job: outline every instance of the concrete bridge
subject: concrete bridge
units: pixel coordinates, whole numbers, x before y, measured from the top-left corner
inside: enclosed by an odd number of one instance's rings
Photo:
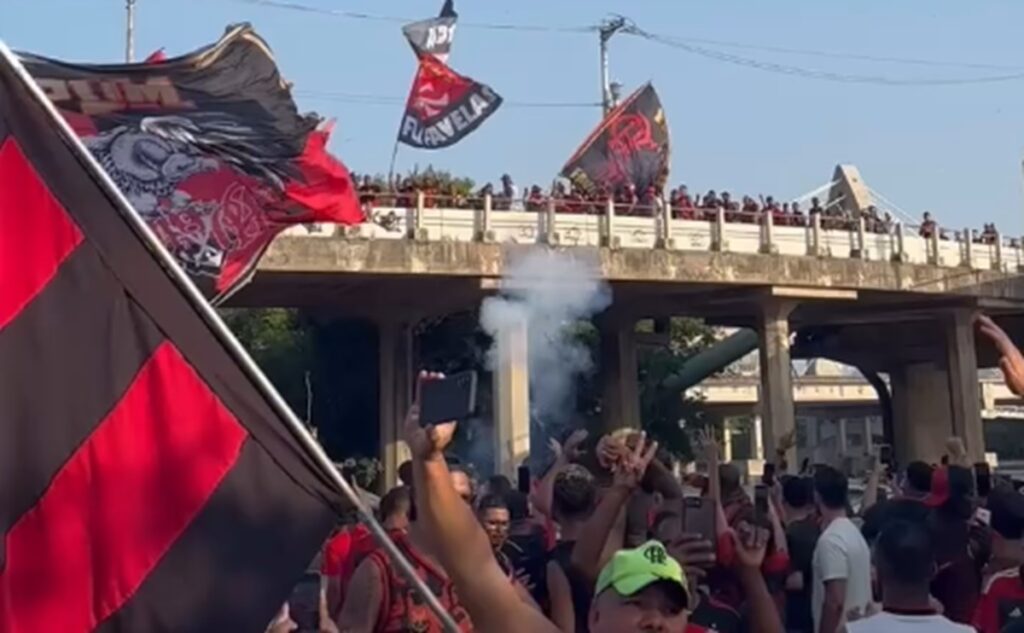
[[[806,227],[774,226],[769,214],[759,224],[729,223],[721,210],[713,221],[677,220],[664,207],[652,217],[619,217],[611,205],[603,215],[558,214],[553,207],[537,212],[493,210],[489,199],[478,209],[426,208],[422,194],[412,208],[373,208],[370,222],[356,227],[298,226],[279,237],[264,256],[254,282],[232,300],[236,306],[285,306],[329,310],[332,314],[370,319],[380,327],[381,443],[389,478],[402,457],[396,435],[409,400],[413,373],[410,327],[422,319],[473,308],[497,288],[506,263],[525,249],[552,248],[593,262],[614,291],[614,304],[598,321],[602,336],[604,414],[609,425],[639,425],[636,355],[638,319],[677,316],[701,317],[714,325],[751,328],[760,333],[760,392],[764,450],[771,455],[778,436],[795,425],[791,358],[826,357],[889,376],[894,417],[893,441],[900,461],[917,456],[938,459],[946,435],[959,434],[976,460],[983,455],[977,367],[994,365],[993,351],[976,343],[971,318],[977,309],[993,314],[1012,334],[1024,333],[1023,251],[1000,240],[990,245],[922,238],[897,225],[891,235],[869,233],[861,221],[855,230],[826,230],[816,215]],[[508,470],[528,449],[528,379],[525,361],[501,368],[495,377],[497,446],[501,469]],[[512,337],[500,344],[521,348],[526,336]]]

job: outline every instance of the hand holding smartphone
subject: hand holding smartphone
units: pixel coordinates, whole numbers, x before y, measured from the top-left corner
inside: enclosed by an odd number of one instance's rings
[[[471,416],[475,411],[477,384],[478,378],[475,371],[469,371],[421,382],[419,399],[420,409],[419,421],[421,426],[430,426],[455,421],[463,421]]]

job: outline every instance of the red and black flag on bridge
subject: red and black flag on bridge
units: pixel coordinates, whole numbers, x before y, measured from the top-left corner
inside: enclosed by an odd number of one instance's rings
[[[633,185],[641,195],[651,188],[662,188],[668,177],[670,146],[668,124],[659,98],[652,84],[646,84],[608,114],[563,167],[561,174],[586,192],[601,189],[612,193],[624,186]]]
[[[0,299],[0,630],[5,633],[166,632],[263,631],[334,525],[341,502],[326,472],[291,430],[178,283],[170,276],[82,148],[76,146],[0,45]]]
[[[330,129],[316,115],[300,115],[266,43],[247,25],[231,27],[217,43],[187,55],[169,59],[157,53],[141,64],[87,65],[67,63],[32,55],[22,55],[26,67],[156,234],[210,300],[219,301],[250,278],[261,255],[280,231],[299,222],[359,223],[364,218],[347,169],[325,150]]]

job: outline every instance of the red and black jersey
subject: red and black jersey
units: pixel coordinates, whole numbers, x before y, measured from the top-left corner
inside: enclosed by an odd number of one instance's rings
[[[997,633],[1010,623],[1019,619],[1024,619],[1024,583],[1021,579],[1019,568],[1013,568],[995,574],[986,582],[976,608],[972,624],[980,633]]]

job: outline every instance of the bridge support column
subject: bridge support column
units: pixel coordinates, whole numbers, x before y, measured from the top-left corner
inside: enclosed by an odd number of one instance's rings
[[[602,370],[602,420],[604,428],[609,431],[621,427],[640,428],[641,424],[635,322],[631,319],[604,318],[600,322],[600,363]]]
[[[528,337],[526,320],[508,326],[496,336],[497,363],[493,373],[494,423],[494,473],[505,475],[514,481],[517,468],[530,454],[530,411]]]
[[[981,397],[978,379],[973,327],[970,311],[959,310],[943,316],[945,362],[913,364],[899,367],[889,373],[893,396],[894,438],[896,455],[901,463],[917,459],[935,463],[946,452],[945,441],[951,434],[962,438],[971,461],[983,461],[985,451],[981,412]]]
[[[378,323],[379,341],[379,411],[380,449],[385,490],[396,485],[398,468],[409,456],[408,448],[402,440],[402,428],[408,409],[411,404],[415,378],[413,367],[413,339],[411,329],[408,324],[393,322]]]
[[[777,439],[795,428],[795,418],[790,350],[790,331],[788,317],[795,305],[789,302],[770,301],[763,305],[759,317],[760,395],[762,426],[762,443],[765,460],[775,460]],[[795,459],[795,451],[790,450],[786,457],[791,466]]]

